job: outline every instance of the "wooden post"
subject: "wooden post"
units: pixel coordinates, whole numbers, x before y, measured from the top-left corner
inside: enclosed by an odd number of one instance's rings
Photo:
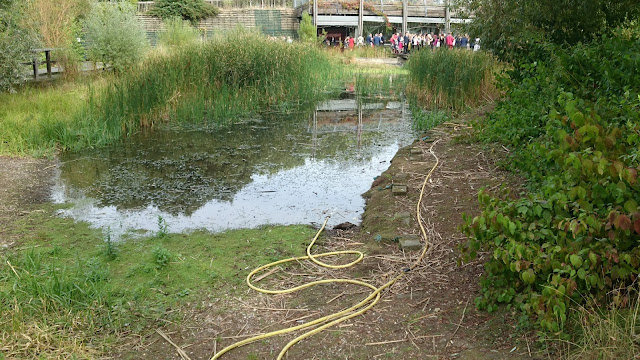
[[[52,71],[51,58],[50,54],[51,50],[45,50],[46,64],[47,71],[47,75],[50,79],[52,76]]]
[[[451,26],[450,28],[451,23],[450,12],[450,1],[448,0],[446,0],[445,7],[445,33],[450,33],[451,31]]]
[[[313,23],[316,28],[316,32],[317,32],[318,22],[318,0],[311,0],[313,4]]]
[[[356,32],[356,36],[363,36],[363,16],[364,4],[363,0],[360,0],[359,4],[358,19],[358,27]]]
[[[38,55],[34,55],[32,59],[32,64],[34,72],[34,78],[37,82],[39,75],[38,64],[39,60],[37,56]]]
[[[407,22],[408,16],[408,0],[403,0],[402,3],[402,35],[404,36],[408,30],[408,26]]]

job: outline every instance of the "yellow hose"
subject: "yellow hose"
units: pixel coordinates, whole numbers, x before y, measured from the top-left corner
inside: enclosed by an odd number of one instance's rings
[[[358,303],[346,309],[314,320],[307,323],[251,337],[228,346],[213,356],[210,360],[215,360],[231,350],[255,341],[287,333],[322,324],[314,329],[310,330],[295,338],[285,345],[277,357],[278,360],[282,359],[287,350],[300,341],[336,324],[362,314],[377,304],[380,299],[380,292],[389,287],[420,263],[426,254],[429,244],[427,235],[422,220],[420,208],[426,186],[433,172],[439,164],[439,160],[432,149],[436,142],[433,143],[429,151],[437,161],[427,174],[422,185],[416,209],[416,216],[425,244],[419,257],[406,269],[388,282],[379,287],[358,280],[346,279],[329,279],[315,281],[284,290],[271,290],[259,288],[251,283],[251,278],[258,273],[271,267],[285,263],[304,260],[309,260],[321,266],[332,269],[339,269],[352,266],[363,260],[364,254],[359,251],[336,251],[312,255],[311,249],[327,224],[327,218],[306,249],[307,255],[280,260],[257,268],[248,274],[246,281],[248,286],[256,291],[268,294],[286,294],[320,284],[337,283],[354,284],[370,288],[373,292]],[[356,259],[348,264],[338,265],[327,264],[317,259],[324,257],[337,255],[357,255]]]

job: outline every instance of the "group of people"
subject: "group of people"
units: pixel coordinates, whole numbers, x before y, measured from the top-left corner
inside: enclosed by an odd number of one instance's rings
[[[371,34],[371,33],[364,37],[361,35],[357,37],[348,36],[347,35],[343,43],[341,36],[337,39],[334,37],[324,39],[327,46],[339,46],[353,50],[355,46],[361,47],[363,46],[374,47],[383,46],[385,41],[383,33]]]
[[[471,49],[477,52],[480,48],[480,39],[478,38],[472,43],[468,34],[454,36],[452,32],[447,34],[443,33],[437,34],[432,33],[422,34],[413,34],[408,32],[403,35],[401,33],[397,33],[392,36],[390,40],[391,48],[394,53],[403,54],[410,53],[412,49],[430,48],[432,49],[443,48],[454,49],[452,48]]]
[[[471,49],[477,52],[480,48],[480,39],[478,38],[472,43],[467,33],[463,35],[450,33],[446,34],[445,33],[435,34],[433,32],[424,34],[423,33],[417,34],[407,32],[403,35],[399,33],[393,34],[389,41],[392,52],[398,54],[409,54],[413,49],[429,48],[433,49],[440,48],[451,48]],[[348,49],[353,50],[356,46],[361,47],[365,46],[372,47],[384,46],[386,40],[382,33],[373,34],[369,33],[365,38],[361,35],[357,37],[347,36],[343,42],[342,37],[336,38],[332,37],[325,40],[327,46],[339,46],[344,49]]]

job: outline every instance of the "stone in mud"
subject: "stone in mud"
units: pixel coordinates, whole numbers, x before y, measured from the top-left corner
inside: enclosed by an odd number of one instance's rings
[[[410,154],[415,155],[419,155],[423,153],[423,150],[420,148],[418,147],[414,147],[410,149]]]
[[[401,185],[405,185],[407,184],[408,174],[406,173],[400,172],[393,176],[393,181],[394,185],[396,184]]]
[[[423,244],[419,235],[402,235],[399,240],[399,245],[402,250],[418,250],[422,249]]]
[[[408,191],[408,189],[407,185],[398,184],[394,184],[392,187],[392,194],[397,195],[406,195]]]
[[[411,223],[411,214],[408,212],[399,212],[395,214],[394,215],[394,220],[398,220],[401,224],[405,226],[409,226]]]
[[[333,227],[334,230],[349,230],[354,228],[358,226],[354,224],[349,222],[344,222]]]

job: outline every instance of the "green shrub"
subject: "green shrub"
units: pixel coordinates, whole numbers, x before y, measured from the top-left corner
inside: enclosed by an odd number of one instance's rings
[[[316,26],[313,25],[311,17],[308,12],[304,11],[302,14],[302,17],[299,28],[298,33],[300,40],[304,42],[314,43],[318,42],[317,31]]]
[[[34,47],[36,43],[34,38],[24,29],[19,25],[18,21],[21,10],[18,5],[9,2],[0,6],[0,91],[12,90],[15,86],[24,82],[24,76],[26,67],[21,63],[30,60],[30,49]]]
[[[188,45],[196,42],[200,39],[199,31],[191,26],[191,24],[179,17],[174,17],[164,21],[165,30],[158,35],[158,40],[161,45],[172,47],[176,47],[182,45]]]
[[[119,72],[129,68],[141,59],[148,47],[146,36],[139,22],[135,16],[135,9],[130,3],[122,1],[114,1],[110,2],[99,2],[94,4],[91,11],[87,17],[85,24],[89,56],[93,61],[111,65],[113,69]]]
[[[517,199],[508,192],[498,195],[481,192],[479,198],[483,212],[473,219],[467,217],[463,229],[470,239],[462,249],[466,260],[475,257],[480,250],[489,251],[490,258],[485,265],[486,274],[482,279],[482,296],[477,299],[478,306],[492,311],[499,303],[514,304],[536,321],[540,329],[549,333],[562,334],[571,307],[577,304],[595,305],[605,303],[613,290],[620,292],[614,299],[615,306],[629,303],[629,294],[640,272],[640,206],[640,183],[637,176],[640,171],[640,89],[636,69],[640,61],[640,41],[637,35],[628,36],[618,30],[605,42],[557,50],[556,57],[545,63],[530,64],[516,70],[520,79],[509,84],[508,98],[500,104],[482,128],[482,135],[512,146],[511,167],[522,172],[527,177],[529,192]]]
[[[219,10],[210,4],[206,3],[202,0],[156,0],[152,9],[149,10],[148,14],[150,15],[159,17],[163,19],[168,19],[178,17],[192,22],[196,22],[205,18],[214,16],[218,14]]]

